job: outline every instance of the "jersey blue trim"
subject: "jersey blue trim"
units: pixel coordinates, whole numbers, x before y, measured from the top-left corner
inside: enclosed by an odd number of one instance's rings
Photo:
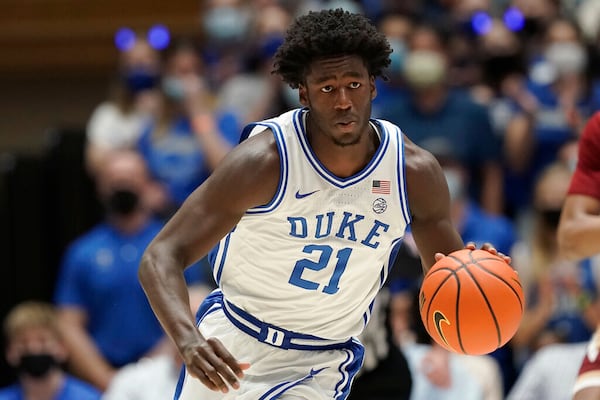
[[[385,129],[381,129],[381,124],[376,120],[370,120],[379,126],[381,135],[380,144],[374,155],[367,166],[356,174],[346,178],[340,178],[330,172],[315,155],[308,142],[302,116],[306,115],[307,109],[301,109],[294,113],[293,121],[296,134],[298,137],[303,152],[314,170],[324,179],[333,185],[340,188],[345,188],[357,183],[367,178],[382,160],[389,145],[390,138]]]
[[[275,138],[280,157],[280,178],[277,190],[270,202],[264,205],[254,207],[246,211],[246,214],[257,214],[270,212],[277,208],[283,199],[287,187],[288,179],[288,173],[289,167],[288,154],[283,133],[280,125],[272,120],[265,121],[251,124],[246,128],[253,130],[248,127],[263,126],[271,129]]]
[[[338,370],[342,376],[341,379],[335,387],[335,392],[334,399],[344,400],[348,397],[353,380],[360,369],[362,365],[364,357],[364,348],[361,343],[354,339],[350,348],[345,350],[348,356],[344,362],[339,366]]]
[[[283,382],[277,385],[272,388],[259,398],[259,400],[272,400],[277,399],[283,394],[290,389],[317,375],[319,373],[327,367],[317,370],[311,369],[310,373],[304,377],[293,381],[289,381]]]
[[[220,242],[219,246],[215,255],[215,262],[213,268],[213,276],[218,287],[220,284],[222,274],[231,237],[233,230],[228,233],[224,239]],[[220,257],[218,251],[221,247],[220,244],[223,243],[223,248]]]
[[[402,131],[396,126],[396,134],[398,138],[398,167],[397,165],[398,174],[397,175],[399,180],[398,185],[400,192],[401,206],[406,225],[410,225],[411,221],[411,216],[409,204],[408,199],[408,194],[406,184],[406,169],[404,141],[404,137]]]
[[[336,341],[322,338],[312,335],[295,332],[261,321],[252,315],[228,301],[223,299],[223,311],[225,315],[237,328],[261,342],[275,347],[284,349],[307,350],[328,350],[344,348],[348,347],[352,339]],[[275,334],[279,340],[269,336],[271,334]]]

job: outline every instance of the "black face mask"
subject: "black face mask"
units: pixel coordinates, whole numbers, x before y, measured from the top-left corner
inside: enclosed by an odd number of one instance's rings
[[[549,209],[545,210],[540,210],[539,212],[545,224],[549,227],[553,228],[557,228],[559,224],[561,212],[561,209]]]
[[[112,192],[106,199],[106,205],[108,212],[116,215],[125,216],[130,215],[134,211],[135,211],[139,203],[139,197],[137,193],[132,191],[128,189],[117,189]]]
[[[34,378],[42,378],[48,374],[52,369],[58,366],[57,361],[51,354],[26,354],[22,356],[17,367],[17,371],[19,375],[24,374]]]

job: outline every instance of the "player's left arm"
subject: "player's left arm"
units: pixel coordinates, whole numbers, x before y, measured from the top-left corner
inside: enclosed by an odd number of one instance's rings
[[[411,229],[420,254],[422,265],[425,273],[434,264],[438,253],[445,254],[464,248],[462,238],[453,225],[450,215],[450,197],[448,187],[441,167],[433,155],[405,138],[405,153],[406,179],[409,205],[412,216]]]

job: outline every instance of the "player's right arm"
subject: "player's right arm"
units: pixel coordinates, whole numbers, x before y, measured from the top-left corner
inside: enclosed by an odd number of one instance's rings
[[[464,247],[462,239],[454,227],[450,215],[450,196],[446,181],[441,167],[433,155],[413,143],[405,137],[405,150],[406,180],[409,205],[412,215],[411,230],[419,251],[424,272],[427,272],[436,260],[436,254],[440,253],[445,255]]]
[[[589,120],[579,141],[578,162],[567,197],[563,206],[557,235],[560,251],[567,257],[574,260],[587,258],[600,253],[600,111]]]
[[[569,259],[577,260],[590,257],[600,253],[600,200],[586,195],[568,195],[562,208],[561,219],[558,231],[558,240],[561,252]]]
[[[272,132],[264,132],[244,141],[228,154],[205,182],[195,190],[150,244],[143,255],[139,271],[139,278],[154,311],[166,332],[174,342],[183,358],[189,373],[195,376],[212,390],[227,391],[226,381],[234,388],[238,387],[238,378],[243,376],[244,364],[239,363],[216,338],[203,338],[197,328],[189,306],[187,289],[183,275],[184,269],[205,255],[236,225],[247,209],[268,203],[274,197],[279,181],[280,167],[279,156]]]

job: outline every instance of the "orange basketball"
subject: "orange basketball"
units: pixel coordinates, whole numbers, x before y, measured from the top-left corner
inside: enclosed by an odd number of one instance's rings
[[[462,249],[448,255],[434,264],[424,278],[419,295],[419,303],[421,318],[429,335],[439,344],[452,352],[473,355],[487,354],[506,344],[515,333],[521,321],[525,304],[522,288],[517,272],[500,257],[483,250]]]

